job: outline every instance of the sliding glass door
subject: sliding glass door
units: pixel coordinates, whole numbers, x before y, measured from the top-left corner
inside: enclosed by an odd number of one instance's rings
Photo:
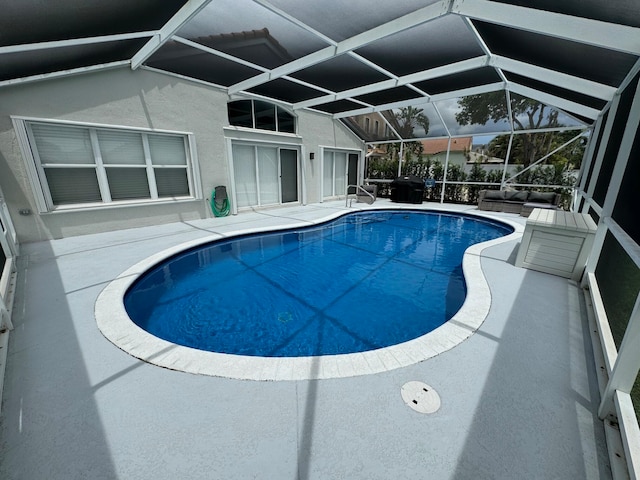
[[[12,325],[9,316],[9,306],[11,303],[10,293],[10,288],[12,277],[15,273],[15,259],[18,252],[18,248],[16,240],[15,230],[11,221],[8,210],[0,193],[0,329],[7,328],[11,329]]]
[[[238,207],[258,206],[297,202],[299,197],[299,187],[298,172],[299,168],[298,151],[294,149],[274,146],[262,146],[234,143],[232,148],[236,203]]]
[[[323,198],[327,198],[344,195],[347,185],[353,185],[357,184],[358,163],[359,156],[358,154],[341,151],[325,150],[323,157],[323,167],[322,186]],[[350,189],[349,193],[353,193],[354,189]]]

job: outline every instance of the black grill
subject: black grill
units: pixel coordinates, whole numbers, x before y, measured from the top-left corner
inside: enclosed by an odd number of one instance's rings
[[[414,175],[408,175],[396,178],[391,184],[391,200],[400,203],[409,203],[418,204],[422,203],[424,194],[424,180]]]

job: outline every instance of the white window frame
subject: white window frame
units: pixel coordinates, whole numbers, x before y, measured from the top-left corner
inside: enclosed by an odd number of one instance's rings
[[[242,130],[242,129],[259,132],[269,132],[282,135],[298,136],[298,116],[289,108],[277,103],[263,99],[236,98],[227,103],[227,109],[229,104],[238,101],[243,101],[247,100],[251,101],[251,107],[252,127],[245,127],[232,124],[227,111],[227,118],[230,128]],[[273,107],[275,130],[261,129],[256,126],[256,115],[255,102],[260,101],[270,104]],[[278,115],[278,108],[292,116],[294,123],[294,132],[285,132],[280,130],[280,127]]]
[[[13,116],[11,118],[26,165],[29,178],[35,197],[36,205],[40,214],[74,210],[87,210],[137,205],[191,201],[202,198],[201,185],[194,137],[193,133],[102,124]],[[30,125],[36,123],[89,129],[94,157],[94,165],[89,167],[95,169],[102,198],[101,202],[82,203],[63,205],[54,205],[44,171],[45,166],[41,162],[33,138]],[[141,134],[145,156],[145,166],[112,165],[118,168],[138,168],[145,169],[149,183],[150,198],[119,200],[112,200],[110,195],[105,166],[102,162],[97,136],[98,130],[116,131]],[[177,136],[183,138],[186,164],[175,166],[152,164],[148,140],[149,135]],[[186,170],[188,186],[188,195],[172,198],[158,197],[155,180],[154,169],[177,168]],[[55,168],[78,168],[78,165],[55,164]]]

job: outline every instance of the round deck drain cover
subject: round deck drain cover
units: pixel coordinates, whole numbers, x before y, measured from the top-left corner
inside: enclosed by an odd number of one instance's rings
[[[422,382],[412,381],[405,384],[401,389],[401,394],[404,401],[411,408],[420,413],[434,413],[441,407],[441,401],[439,395],[433,388]]]

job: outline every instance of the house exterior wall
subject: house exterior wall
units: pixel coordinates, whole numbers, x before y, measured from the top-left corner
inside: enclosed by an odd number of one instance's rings
[[[129,67],[0,88],[0,181],[20,242],[37,241],[149,225],[206,218],[211,216],[208,199],[213,186],[230,184],[229,167],[225,128],[229,125],[227,115],[228,96],[221,90],[174,76],[146,70],[131,71]],[[16,116],[185,132],[193,134],[196,143],[199,174],[203,199],[176,202],[119,206],[101,206],[88,210],[70,210],[39,214],[26,162],[31,160],[24,158],[10,116]],[[319,201],[320,195],[320,161],[309,161],[309,152],[318,152],[320,145],[344,148],[362,148],[362,143],[344,126],[327,115],[306,111],[298,111],[298,135],[302,150],[301,165],[305,170],[307,202]],[[19,210],[31,210],[30,215],[21,215]]]

